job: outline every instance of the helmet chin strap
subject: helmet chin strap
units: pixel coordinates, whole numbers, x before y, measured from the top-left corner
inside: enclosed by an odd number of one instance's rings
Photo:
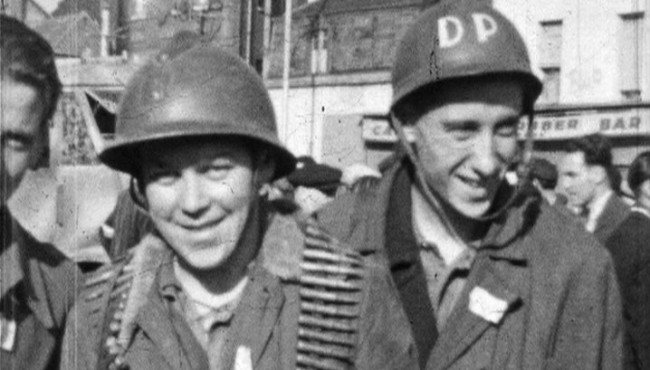
[[[460,241],[463,241],[453,224],[451,223],[449,215],[442,205],[445,200],[426,182],[426,173],[424,167],[407,136],[401,121],[391,112],[391,120],[402,146],[415,168],[416,184],[431,207],[439,214],[444,226],[452,237]],[[532,112],[528,114],[528,124],[522,158],[520,177],[517,185],[515,189],[510,195],[506,202],[498,208],[480,217],[473,219],[480,222],[488,222],[497,219],[509,209],[523,190],[523,185],[528,179],[530,168],[529,164],[533,146],[532,135],[532,129],[533,115]]]

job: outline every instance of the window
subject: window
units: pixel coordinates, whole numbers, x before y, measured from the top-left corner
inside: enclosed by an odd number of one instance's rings
[[[642,67],[643,23],[643,12],[632,13],[621,15],[621,19],[619,51],[619,64],[620,86],[621,93],[624,99],[636,101],[641,98],[641,71]]]
[[[324,24],[322,17],[319,17],[315,29],[311,38],[311,74],[320,74],[328,72],[327,63],[328,52],[327,47],[327,29]]]
[[[560,87],[560,68],[551,67],[541,68],[544,73],[543,80],[543,89],[542,93],[539,98],[541,102],[549,104],[555,103],[559,103]]]
[[[539,44],[540,66],[544,74],[543,80],[544,86],[542,94],[540,98],[540,102],[548,104],[558,103],[560,95],[561,57],[562,43],[562,21],[557,20],[553,21],[546,21],[541,23],[541,31]]]

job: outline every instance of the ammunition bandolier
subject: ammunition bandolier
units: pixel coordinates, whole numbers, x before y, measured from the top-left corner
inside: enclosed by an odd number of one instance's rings
[[[341,246],[311,219],[275,214],[267,229],[256,261],[284,284],[296,285],[300,299],[288,300],[285,305],[299,305],[296,323],[290,324],[289,335],[298,336],[292,354],[282,352],[281,356],[293,356],[296,369],[308,369],[395,368],[393,364],[407,369],[414,368],[416,355],[410,334],[391,337],[394,325],[383,326],[386,320],[408,331],[408,324],[390,284],[389,279],[364,265],[359,255]],[[158,268],[168,247],[159,237],[148,235],[120,261],[97,272],[86,281],[78,313],[89,326],[86,330],[92,335],[84,341],[95,340],[85,345],[98,356],[90,362],[96,364],[96,369],[128,369],[126,355],[137,329],[136,316],[147,300],[147,294],[152,288]]]

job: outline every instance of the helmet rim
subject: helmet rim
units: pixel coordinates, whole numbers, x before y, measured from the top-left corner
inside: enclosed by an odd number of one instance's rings
[[[137,151],[145,143],[164,141],[175,139],[184,138],[189,140],[197,138],[240,138],[257,142],[265,146],[272,151],[271,155],[275,162],[275,168],[273,180],[286,176],[294,170],[296,165],[296,157],[278,141],[271,140],[266,134],[249,130],[231,130],[227,131],[219,130],[220,126],[216,126],[212,123],[204,123],[202,131],[195,128],[190,132],[183,128],[189,125],[196,125],[197,122],[187,121],[175,122],[176,129],[138,137],[119,137],[105,147],[99,155],[99,159],[108,166],[116,170],[127,173],[135,177],[140,175],[142,165],[137,157]],[[233,128],[230,124],[227,128]]]

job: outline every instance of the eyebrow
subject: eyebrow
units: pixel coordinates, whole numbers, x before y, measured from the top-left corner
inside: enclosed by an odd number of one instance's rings
[[[481,124],[474,120],[461,120],[463,119],[456,120],[452,119],[450,120],[446,120],[442,122],[443,127],[446,129],[467,129],[480,126],[480,125]]]
[[[15,130],[7,130],[2,133],[2,140],[3,142],[7,140],[16,140],[22,143],[27,145],[31,145],[35,140],[33,136],[21,131]]]
[[[518,116],[511,116],[513,117],[508,117],[498,122],[497,121],[497,125],[502,125],[519,124],[521,118]]]

